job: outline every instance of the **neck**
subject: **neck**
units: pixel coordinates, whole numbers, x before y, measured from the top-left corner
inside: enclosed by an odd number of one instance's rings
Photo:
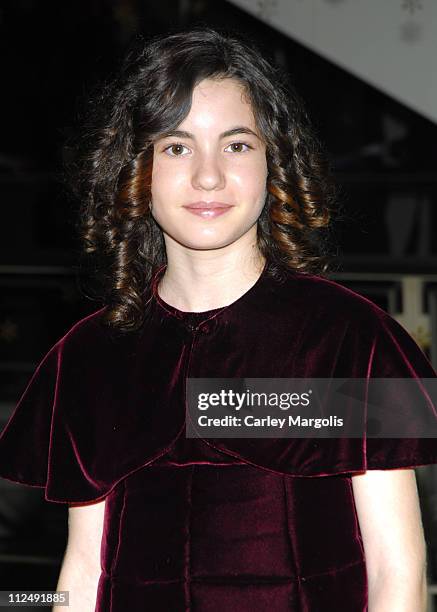
[[[167,251],[167,266],[165,272],[158,285],[158,294],[168,304],[180,310],[190,312],[200,312],[229,305],[240,297],[256,283],[265,265],[265,260],[255,244],[246,249],[235,249],[226,252],[223,248],[209,251],[190,251],[178,256],[171,249]]]

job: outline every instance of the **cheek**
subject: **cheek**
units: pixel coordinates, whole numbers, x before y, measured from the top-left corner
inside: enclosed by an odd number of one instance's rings
[[[234,183],[238,185],[239,189],[244,193],[252,200],[264,199],[266,194],[267,166],[264,161],[260,160],[258,164],[242,165],[233,169],[233,177]]]
[[[152,176],[151,185],[152,193],[158,194],[162,192],[168,182],[170,175],[166,166],[159,163],[160,162],[155,162],[153,166],[152,172]]]
[[[170,164],[165,164],[159,163],[154,163],[151,180],[151,188],[152,198],[155,199],[161,200],[176,190],[184,179],[181,175],[181,171]]]
[[[159,193],[162,182],[162,171],[159,165],[155,161],[153,164],[151,179],[151,190],[152,198],[156,198]]]

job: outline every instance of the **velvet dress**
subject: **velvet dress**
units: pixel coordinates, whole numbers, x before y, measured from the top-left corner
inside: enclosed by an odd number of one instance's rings
[[[386,439],[369,438],[215,439],[185,437],[186,378],[298,378],[435,377],[435,373],[422,351],[394,319],[363,297],[330,280],[289,271],[282,280],[275,277],[267,264],[257,281],[245,294],[228,306],[199,313],[185,313],[163,302],[156,289],[165,267],[156,270],[146,291],[147,319],[139,334],[115,338],[100,325],[103,308],[78,322],[49,351],[36,370],[0,437],[0,477],[43,488],[48,502],[72,503],[106,500],[101,553],[101,572],[94,609],[99,612],[299,612],[361,612],[367,610],[367,583],[364,550],[352,492],[351,476],[373,469],[389,469],[437,463],[437,442],[434,438]]]

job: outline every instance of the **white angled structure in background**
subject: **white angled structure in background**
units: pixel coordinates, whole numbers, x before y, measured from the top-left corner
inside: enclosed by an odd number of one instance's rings
[[[437,121],[437,0],[231,0],[233,4],[258,17],[285,34],[433,121]],[[332,94],[336,92],[321,92],[321,95]]]

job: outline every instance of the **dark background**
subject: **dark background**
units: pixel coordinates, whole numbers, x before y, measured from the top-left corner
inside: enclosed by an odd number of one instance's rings
[[[354,285],[387,310],[391,302],[400,307],[399,273],[435,273],[437,260],[436,173],[437,126],[421,116],[223,0],[161,0],[155,3],[142,0],[75,0],[56,2],[36,0],[6,0],[0,5],[1,121],[0,165],[1,230],[0,255],[0,427],[5,422],[41,356],[80,318],[100,306],[80,294],[77,275],[78,247],[74,229],[77,206],[61,183],[66,140],[74,129],[79,102],[96,82],[111,73],[129,42],[138,32],[146,36],[168,33],[173,28],[201,24],[242,31],[270,53],[285,70],[305,100],[318,132],[329,151],[339,186],[344,211],[337,231],[339,272],[364,274]],[[66,507],[44,503],[41,490],[0,482],[0,588],[54,588],[66,537]],[[386,130],[387,121],[402,127],[403,136],[394,140]],[[435,296],[435,286],[430,282],[430,300]],[[386,273],[377,283],[377,273]]]

